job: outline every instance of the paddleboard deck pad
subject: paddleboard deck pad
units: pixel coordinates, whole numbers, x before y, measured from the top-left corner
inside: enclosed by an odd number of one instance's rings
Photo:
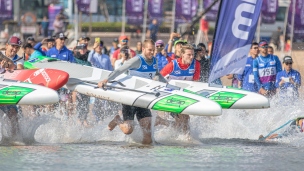
[[[62,87],[67,83],[69,76],[69,74],[63,71],[54,69],[29,69],[25,70],[14,70],[14,72],[6,72],[0,75],[5,79],[16,80],[18,81],[41,85],[52,89],[57,90]]]

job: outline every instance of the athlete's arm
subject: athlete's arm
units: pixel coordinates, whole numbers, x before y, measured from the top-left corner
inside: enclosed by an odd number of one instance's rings
[[[165,77],[170,74],[173,70],[173,62],[171,62],[165,66],[160,72],[160,74],[164,77]]]
[[[200,63],[199,62],[195,60],[195,71],[193,77],[193,81],[199,81],[200,77]]]
[[[254,80],[258,87],[258,89],[261,89],[262,87],[262,85],[259,78],[258,69],[258,62],[259,61],[255,60],[253,62],[253,68]]]
[[[126,61],[122,66],[115,70],[108,76],[107,80],[112,80],[116,78],[118,76],[122,74],[128,70],[131,69],[136,69],[140,67],[141,63],[141,61],[139,57],[136,57],[132,58]]]

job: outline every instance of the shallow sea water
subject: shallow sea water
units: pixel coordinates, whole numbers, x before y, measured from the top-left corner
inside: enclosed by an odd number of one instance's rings
[[[290,107],[273,107],[269,109],[255,110],[224,110],[223,115],[218,117],[191,117],[191,138],[181,135],[170,128],[158,126],[153,129],[154,144],[146,146],[140,144],[141,136],[141,131],[138,124],[131,135],[124,135],[117,127],[112,131],[107,130],[107,124],[112,117],[108,117],[98,124],[88,128],[78,125],[76,117],[68,119],[55,113],[47,113],[37,118],[24,118],[20,119],[22,134],[28,145],[24,146],[11,146],[1,143],[0,150],[0,171],[21,170],[25,171],[36,170],[184,170],[282,170],[303,170],[304,148],[304,135],[301,133],[268,142],[262,142],[257,140],[260,134],[266,135],[271,131],[285,123],[289,120],[303,115],[304,108],[300,103]],[[1,121],[2,132],[1,137],[5,137],[5,119]]]

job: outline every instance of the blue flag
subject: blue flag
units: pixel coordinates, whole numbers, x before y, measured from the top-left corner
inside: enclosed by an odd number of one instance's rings
[[[210,70],[209,83],[225,75],[230,74],[241,74],[243,71],[245,66],[252,41],[254,37],[258,21],[259,16],[261,11],[262,0],[222,0],[219,11],[219,18],[218,18],[215,36],[215,41],[213,42],[213,46],[211,56],[211,63]]]

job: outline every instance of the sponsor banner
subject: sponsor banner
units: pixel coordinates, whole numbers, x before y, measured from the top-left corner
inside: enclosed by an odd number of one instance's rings
[[[90,6],[91,0],[77,0],[76,3],[77,3],[78,11],[83,13],[85,14],[89,14],[90,12]]]
[[[177,26],[179,24],[190,22],[195,15],[196,15],[198,6],[198,1],[196,0],[176,0],[175,17],[175,25]]]
[[[216,21],[219,7],[220,1],[216,3],[205,15],[205,19],[208,21]],[[204,0],[203,3],[203,8],[205,9],[209,7],[215,0]]]
[[[253,0],[239,0],[227,1],[221,1],[220,12],[216,27],[215,40],[213,43],[213,46],[211,56],[211,63],[210,70],[209,83],[225,75],[230,74],[241,74],[243,71],[247,60],[247,56],[255,33],[263,1]]]
[[[278,0],[263,0],[263,2],[261,10],[261,15],[262,23],[267,23],[272,24],[270,23],[275,23],[276,19],[276,17],[278,9],[278,2],[279,4]]]
[[[49,4],[48,11],[48,16],[49,22],[48,29],[50,30],[54,30],[53,25],[54,22],[57,14],[61,13],[60,12],[63,8],[62,6],[50,5]]]
[[[288,31],[290,32],[292,25],[291,27],[292,19],[292,11],[293,3],[296,3],[295,13],[294,26],[294,40],[297,39],[302,40],[300,39],[304,39],[304,1],[302,0],[291,0],[290,7],[289,6],[288,21]]]
[[[126,11],[127,23],[130,24],[134,24],[138,25],[143,23],[143,18],[144,4],[144,0],[126,0]]]
[[[163,14],[163,6],[164,0],[149,0],[148,3],[148,11],[149,19],[150,23],[153,19],[157,19],[159,24],[162,23],[164,17]]]
[[[1,0],[0,3],[0,23],[1,23],[6,20],[10,20],[13,19],[13,0]]]

